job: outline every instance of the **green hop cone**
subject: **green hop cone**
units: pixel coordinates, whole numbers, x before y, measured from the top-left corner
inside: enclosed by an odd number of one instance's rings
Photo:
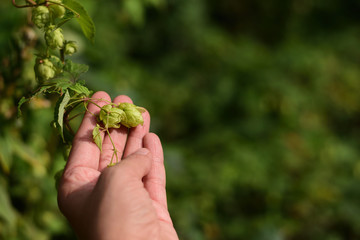
[[[71,55],[76,52],[77,52],[77,46],[75,42],[74,41],[70,41],[66,43],[65,46],[64,50],[66,55]]]
[[[53,18],[63,18],[65,14],[66,11],[64,7],[57,4],[51,3],[49,6],[49,8],[52,13]],[[52,0],[52,2],[55,2],[60,4],[63,2],[60,0]]]
[[[62,29],[58,28],[57,27],[56,29],[54,25],[50,25],[52,26],[49,26],[45,33],[45,37],[46,43],[51,49],[62,48],[64,44],[64,37],[62,33]]]
[[[43,28],[50,23],[50,13],[48,8],[44,6],[37,6],[39,7],[34,7],[32,10],[32,21],[39,29]]]
[[[105,126],[105,128],[120,128],[121,125],[120,124],[125,117],[125,112],[122,110],[118,108],[114,107],[110,104],[103,106],[100,111],[99,118],[104,124]]]
[[[48,59],[38,59],[36,60],[35,71],[37,76],[41,81],[50,79],[54,77],[55,75],[55,69],[53,63]]]
[[[64,7],[59,5],[60,4],[62,4],[62,0],[51,0],[51,3],[48,3],[48,7],[52,15],[52,19],[61,18],[63,18],[65,14],[66,10]],[[39,4],[42,4],[46,1],[44,0],[37,0],[35,1]],[[56,4],[57,3],[59,4]]]
[[[126,118],[120,123],[125,126],[129,128],[138,126],[139,124],[143,125],[144,121],[142,116],[142,112],[146,111],[144,109],[133,104],[124,102],[125,103],[120,103],[118,107],[125,112]]]

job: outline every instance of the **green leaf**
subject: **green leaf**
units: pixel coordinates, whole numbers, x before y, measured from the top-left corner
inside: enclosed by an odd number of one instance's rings
[[[84,7],[78,2],[73,0],[64,0],[63,3],[64,5],[75,12],[75,15],[79,15],[80,16],[76,17],[77,20],[80,25],[83,32],[86,37],[93,43],[94,43],[95,31],[95,26],[92,19],[91,18],[88,14]]]
[[[91,91],[86,87],[79,83],[77,83],[73,85],[68,88],[74,91],[79,94],[83,95],[88,96],[91,94]]]
[[[65,142],[64,136],[63,123],[63,119],[65,111],[65,108],[70,100],[70,95],[67,89],[64,94],[60,97],[56,105],[54,115],[54,119],[56,126],[57,130],[58,129],[61,136],[64,142]]]
[[[23,96],[18,103],[17,109],[18,111],[18,117],[21,117],[22,113],[21,111],[21,107],[22,105],[30,100],[30,98],[27,98]]]
[[[88,65],[75,63],[73,62],[69,59],[68,58],[65,62],[64,71],[68,72],[74,79],[75,80],[77,80],[81,74],[85,73],[88,71],[89,67]]]
[[[102,150],[102,138],[100,132],[100,126],[97,124],[95,128],[94,128],[92,133],[93,137],[93,139],[95,143],[98,147],[100,150],[101,152]]]
[[[32,97],[33,97],[41,93],[49,92],[47,91],[52,87],[54,86],[52,85],[44,85],[40,87],[37,92],[33,94]]]
[[[66,11],[66,12],[63,18],[58,20],[59,19],[55,19],[59,21],[56,22],[56,27],[59,28],[64,24],[73,19],[73,17],[74,19],[76,15],[72,12],[70,11]]]
[[[55,85],[54,85],[57,90],[61,92],[64,92],[73,84],[68,78],[64,77],[61,77],[57,78],[51,79],[53,80],[51,81],[55,83]]]

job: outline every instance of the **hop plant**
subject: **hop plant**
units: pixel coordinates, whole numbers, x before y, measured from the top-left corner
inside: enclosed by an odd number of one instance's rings
[[[46,43],[51,49],[54,49],[59,48],[59,49],[63,48],[64,44],[64,37],[62,33],[62,29],[58,28],[57,29],[54,25],[50,25],[47,29],[45,33],[45,37]]]
[[[122,110],[116,107],[113,107],[111,104],[107,104],[101,108],[101,110],[99,114],[99,120],[102,121],[105,126],[105,128],[120,128],[122,120],[126,118],[125,112]]]
[[[52,62],[48,59],[38,59],[36,60],[35,71],[39,79],[43,80],[47,80],[53,78],[55,75],[55,68]]]
[[[50,12],[48,8],[44,6],[37,6],[39,7],[34,7],[32,10],[32,21],[39,29],[43,28],[50,23]]]
[[[122,121],[122,125],[123,125],[129,128],[134,127],[135,127],[140,124],[142,125],[144,122],[142,115],[142,112],[146,111],[144,109],[133,104],[124,102],[125,103],[120,103],[118,107],[125,112],[126,118]]]
[[[64,47],[65,51],[64,49],[66,55],[71,55],[77,52],[77,46],[75,42],[73,41],[69,41],[71,42],[67,42],[65,45],[65,49]]]
[[[109,128],[120,128],[122,125],[129,128],[138,126],[140,124],[142,125],[144,122],[142,114],[145,110],[144,109],[133,104],[124,102],[116,105],[110,103],[101,107],[100,112],[97,119],[97,124],[92,133],[95,144],[99,147],[100,151],[102,150],[102,141],[101,132],[107,132],[111,142],[114,148],[114,152],[112,156],[110,164],[107,166],[114,166],[118,161],[118,152],[109,132]],[[115,162],[112,161],[116,158]]]
[[[140,124],[144,123],[142,113],[146,110],[131,103],[121,103],[117,105],[110,102],[101,108],[96,102],[100,99],[94,99],[90,97],[92,91],[85,86],[85,81],[79,77],[88,71],[88,65],[75,63],[65,57],[71,55],[77,52],[77,46],[75,42],[65,40],[60,27],[72,18],[76,18],[82,29],[84,34],[90,41],[94,42],[95,30],[94,23],[82,5],[75,0],[70,0],[63,3],[63,0],[26,0],[26,5],[18,5],[13,1],[14,6],[20,8],[32,8],[32,21],[38,28],[44,32],[44,38],[47,45],[37,55],[34,68],[36,77],[39,81],[39,85],[30,97],[22,97],[18,104],[19,115],[21,105],[31,100],[31,98],[40,94],[51,93],[51,94],[58,93],[59,96],[54,113],[54,119],[53,123],[54,127],[58,129],[60,135],[64,142],[70,143],[71,137],[68,137],[74,132],[70,124],[71,120],[76,118],[80,114],[74,114],[73,110],[83,106],[88,112],[87,104],[91,103],[100,108],[100,112],[96,119],[97,123],[92,132],[94,142],[102,151],[102,138],[104,132],[108,135],[113,146],[113,154],[109,166],[115,165],[119,160],[118,152],[109,132],[110,128],[120,128],[122,125],[128,128],[135,127]],[[58,50],[58,55],[55,55],[54,51],[49,51],[49,49]],[[62,19],[66,15],[66,19]]]
[[[66,11],[64,7],[60,5],[58,5],[62,3],[62,1],[60,0],[52,0],[52,2],[59,3],[57,4],[53,4],[55,3],[50,4],[49,7],[50,10],[53,15],[53,18],[63,18],[65,14]]]

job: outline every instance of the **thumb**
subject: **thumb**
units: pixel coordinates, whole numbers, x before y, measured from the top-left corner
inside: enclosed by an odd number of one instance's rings
[[[141,179],[149,173],[151,168],[152,160],[152,155],[150,151],[146,148],[140,148],[135,152],[124,159],[118,164],[114,167],[117,167],[122,168],[122,172],[129,177],[139,179]]]

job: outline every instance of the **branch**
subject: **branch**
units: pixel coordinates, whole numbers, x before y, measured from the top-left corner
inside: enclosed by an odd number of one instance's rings
[[[27,2],[34,6],[38,4],[34,1],[32,0],[31,0],[26,0]]]
[[[24,8],[31,7],[33,6],[28,4],[24,5],[18,5],[16,4],[16,0],[12,0],[12,3],[15,7],[20,8]]]
[[[43,3],[38,4],[34,1],[32,0],[27,0],[25,1],[29,3],[30,4],[20,5],[16,4],[16,0],[12,0],[12,3],[15,7],[20,8],[36,7],[37,6],[46,5],[47,3],[47,1],[46,1]]]

